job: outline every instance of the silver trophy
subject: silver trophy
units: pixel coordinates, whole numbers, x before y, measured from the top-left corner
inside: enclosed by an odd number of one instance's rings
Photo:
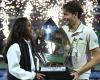
[[[37,50],[36,48],[38,56],[38,57],[40,61],[40,70],[43,71],[62,71],[66,70],[66,66],[67,67],[71,68],[69,67],[72,66],[71,61],[71,55],[70,57],[72,49],[71,48],[70,42],[67,35],[62,28],[58,28],[57,26],[51,18],[50,19],[46,21],[46,22],[43,26],[43,27],[37,30],[36,29],[38,36],[36,41],[37,45]]]

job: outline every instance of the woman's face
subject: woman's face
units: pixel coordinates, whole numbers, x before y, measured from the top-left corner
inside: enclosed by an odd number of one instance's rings
[[[26,34],[27,38],[32,38],[33,32],[32,25],[30,21],[28,21],[27,24],[26,30]]]

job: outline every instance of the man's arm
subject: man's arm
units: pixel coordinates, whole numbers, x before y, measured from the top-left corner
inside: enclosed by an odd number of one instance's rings
[[[72,75],[76,76],[73,78],[78,79],[80,75],[87,71],[97,64],[100,63],[100,48],[96,48],[91,50],[92,54],[92,58],[93,57],[90,61],[77,71],[71,74]]]
[[[80,75],[81,74],[87,71],[97,64],[100,63],[100,48],[96,48],[92,50],[91,49],[92,55],[93,58],[85,65],[79,70],[77,71]]]

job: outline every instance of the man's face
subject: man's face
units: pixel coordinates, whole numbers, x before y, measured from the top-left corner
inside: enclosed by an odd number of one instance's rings
[[[69,12],[68,12],[63,9],[63,19],[67,26],[68,25],[70,27],[74,25],[75,21],[75,14],[73,14]]]

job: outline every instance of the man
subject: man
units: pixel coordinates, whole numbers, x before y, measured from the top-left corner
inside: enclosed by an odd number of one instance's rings
[[[72,66],[73,70],[76,70],[70,74],[75,77],[73,78],[77,80],[78,80],[82,79],[80,80],[89,80],[90,73],[90,69],[95,65],[99,63],[100,63],[100,51],[98,41],[98,39],[95,33],[91,27],[87,26],[86,26],[83,24],[82,23],[80,19],[81,17],[81,15],[83,11],[81,7],[81,6],[78,1],[72,1],[68,2],[69,3],[63,5],[63,19],[65,23],[66,21],[67,26],[64,26],[62,27],[64,31],[65,31],[69,38],[72,48],[72,54],[71,52],[72,60]],[[89,59],[89,56],[92,52],[92,59]]]

